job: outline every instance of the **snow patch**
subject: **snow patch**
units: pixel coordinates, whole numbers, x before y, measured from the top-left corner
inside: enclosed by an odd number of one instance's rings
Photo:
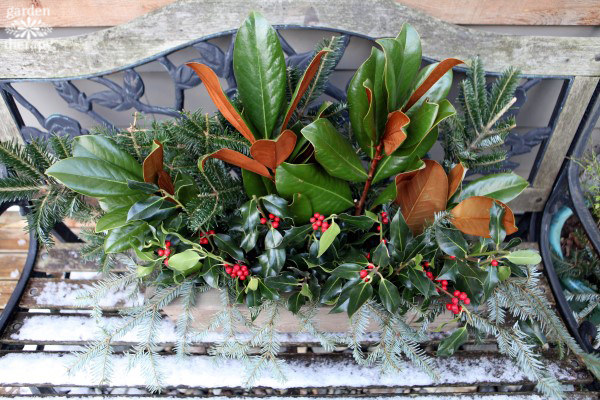
[[[19,269],[17,269],[13,270],[10,274],[10,278],[15,278],[19,277],[20,273]]]
[[[66,306],[71,306],[78,303],[78,297],[84,295],[86,291],[92,289],[92,285],[76,285],[62,281],[51,281],[45,283],[40,294],[35,297],[36,304],[41,305]],[[142,303],[144,298],[143,294],[138,293],[132,301],[130,292],[117,288],[112,288],[99,302],[100,307],[128,307]]]

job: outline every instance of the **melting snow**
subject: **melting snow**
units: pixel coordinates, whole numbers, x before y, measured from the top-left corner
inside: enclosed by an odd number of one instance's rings
[[[78,303],[77,298],[83,294],[86,290],[91,289],[91,285],[76,285],[62,281],[51,281],[45,283],[41,293],[35,297],[36,303],[40,305],[69,306]],[[99,303],[101,307],[113,307],[118,306],[128,307],[143,302],[143,294],[138,293],[136,297],[136,301],[131,301],[129,292],[118,288],[110,289],[108,294],[101,299]]]

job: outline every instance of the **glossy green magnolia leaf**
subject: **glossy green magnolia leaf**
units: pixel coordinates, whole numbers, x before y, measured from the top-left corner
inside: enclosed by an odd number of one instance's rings
[[[401,77],[403,59],[404,43],[392,38],[384,38],[376,41],[383,49],[385,60],[384,79],[385,87],[387,94],[387,111],[391,112],[399,109],[400,103],[399,90],[401,85],[402,75]]]
[[[426,276],[422,271],[415,268],[407,268],[407,272],[409,280],[420,293],[424,295],[425,298],[429,298],[429,297],[437,294],[434,284]]]
[[[379,297],[381,301],[384,306],[389,312],[394,314],[397,310],[401,302],[400,294],[397,288],[393,283],[386,279],[381,279],[379,286]]]
[[[396,40],[402,44],[403,52],[402,65],[400,75],[401,78],[399,83],[398,90],[399,106],[403,106],[408,100],[412,82],[415,80],[422,62],[422,49],[419,35],[415,29],[408,23],[404,23],[400,32],[396,38]]]
[[[133,223],[117,228],[110,230],[106,237],[104,244],[104,250],[106,254],[119,253],[131,248],[133,243],[136,245],[141,242],[141,239],[150,232],[150,228],[147,223],[140,221],[134,221]]]
[[[517,250],[505,256],[507,260],[515,264],[522,265],[536,265],[542,262],[541,257],[538,252],[531,250]]]
[[[296,223],[304,223],[308,222],[313,215],[312,206],[310,200],[307,196],[300,193],[295,193],[292,197],[292,203],[290,204],[290,208],[293,218]]]
[[[115,196],[131,196],[139,194],[139,192],[128,187],[127,180],[138,180],[138,176],[128,171],[102,160],[87,158],[71,157],[57,162],[46,170],[46,174],[55,178],[72,190],[87,196],[101,198]]]
[[[453,355],[457,351],[459,347],[465,343],[468,338],[468,333],[467,328],[463,326],[458,328],[449,336],[441,342],[436,353],[437,356],[446,357]]]
[[[106,212],[112,211],[118,208],[125,207],[128,209],[134,204],[138,201],[145,199],[148,196],[144,194],[140,194],[133,196],[120,196],[106,197],[99,199],[99,204],[102,210]]]
[[[397,198],[397,188],[395,182],[390,182],[385,189],[381,191],[377,197],[373,202],[370,207],[372,209],[384,204],[390,203]]]
[[[439,109],[439,104],[425,101],[419,109],[413,115],[407,128],[407,139],[402,143],[401,147],[406,148],[413,147],[420,142],[421,142],[434,125]]]
[[[287,305],[288,310],[293,313],[296,314],[306,302],[306,298],[307,297],[303,296],[299,291],[294,293],[289,297]]]
[[[284,56],[277,33],[262,15],[256,12],[251,12],[237,32],[233,54],[233,68],[239,96],[243,104],[245,114],[264,140],[270,138],[285,101],[286,66]]]
[[[265,196],[274,191],[274,188],[271,182],[267,179],[257,174],[252,172],[242,168],[242,180],[244,188],[249,198],[256,197],[260,197]]]
[[[334,221],[332,221],[329,227],[321,236],[319,240],[319,249],[317,257],[321,257],[329,248],[333,242],[335,238],[339,235],[340,231],[341,231],[339,225]]]
[[[275,195],[267,195],[260,199],[262,204],[267,211],[279,217],[284,218],[292,217],[292,213],[289,207],[287,200]]]
[[[358,216],[350,215],[346,213],[341,213],[343,214],[339,214],[337,218],[341,221],[345,223],[350,230],[359,230],[366,231],[371,229],[375,223],[372,219],[367,216]]]
[[[217,247],[222,250],[228,254],[236,260],[243,260],[244,255],[243,251],[237,246],[229,235],[219,233],[215,235],[214,234],[213,239]]]
[[[338,276],[330,276],[325,283],[321,291],[320,295],[320,299],[321,303],[327,304],[336,299],[336,298],[340,293],[342,289],[343,283],[343,278]]]
[[[390,156],[384,155],[378,165],[372,182],[375,183],[400,173],[411,171],[415,169],[420,169],[424,165],[423,161],[411,155],[407,156],[400,156],[392,155]]]
[[[162,197],[156,196],[150,196],[145,199],[134,204],[129,210],[127,216],[127,221],[138,220],[147,220],[155,218],[159,218],[163,219],[175,211],[175,204],[165,201]]]
[[[373,291],[372,285],[368,283],[360,283],[354,287],[350,290],[347,308],[347,312],[349,317],[351,317],[357,311],[372,297]]]
[[[98,219],[95,229],[96,232],[101,232],[121,227],[127,224],[127,217],[129,206],[113,208],[110,212],[105,213],[102,217]]]
[[[321,118],[302,129],[302,134],[308,139],[315,149],[315,156],[320,165],[331,175],[352,182],[364,182],[367,178],[367,174],[358,155],[348,140],[340,134],[329,120]]]
[[[347,279],[354,279],[359,277],[359,272],[366,266],[355,263],[344,263],[335,268],[331,273],[331,276]]]
[[[127,184],[129,188],[135,190],[148,194],[153,194],[157,193],[160,189],[156,184],[137,181],[129,180]]]
[[[486,175],[471,182],[463,187],[462,191],[456,196],[456,203],[473,196],[484,196],[493,198],[505,203],[517,197],[529,184],[525,179],[518,175],[513,173],[500,173],[494,174]]]
[[[313,210],[322,214],[327,215],[341,212],[354,206],[351,192],[348,183],[338,178],[333,177],[329,175],[318,166],[314,164],[293,164],[283,163],[276,169],[276,186],[279,194],[285,198],[292,199],[294,194],[299,193],[306,196],[310,200]]]
[[[450,69],[408,110],[405,112],[410,118],[418,110],[426,99],[430,102],[437,103],[446,98],[452,85],[453,75],[452,69]],[[413,83],[411,88],[409,91],[411,94],[420,86],[439,63],[433,63],[421,69]]]
[[[82,135],[73,139],[73,156],[79,158],[91,158],[104,161],[127,171],[137,178],[136,181],[143,181],[143,177],[142,166],[135,159],[113,140],[104,136],[98,135]]]
[[[186,272],[187,270],[191,269],[196,266],[200,259],[200,255],[196,252],[190,249],[170,256],[169,261],[169,268],[182,272]]]
[[[406,249],[408,241],[412,238],[412,233],[409,228],[400,209],[394,215],[390,224],[390,242],[398,251],[402,252]]]
[[[466,240],[462,233],[458,230],[441,226],[436,227],[436,242],[442,251],[447,254],[461,258],[465,258],[468,253],[468,245]]]
[[[494,202],[490,208],[490,219],[489,228],[491,240],[495,243],[496,249],[500,249],[503,242],[506,236],[506,231],[504,227],[503,219],[505,212],[504,208],[498,204]]]

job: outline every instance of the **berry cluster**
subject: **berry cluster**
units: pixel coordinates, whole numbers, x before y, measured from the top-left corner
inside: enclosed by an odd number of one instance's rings
[[[310,222],[312,223],[313,230],[317,231],[318,230],[320,229],[323,233],[328,229],[330,225],[328,222],[324,221],[326,217],[323,215],[318,213],[314,213],[313,217],[310,218]]]
[[[158,256],[161,257],[167,257],[164,261],[164,263],[167,267],[168,265],[168,257],[169,257],[171,253],[171,248],[170,250],[171,244],[171,242],[167,240],[166,242],[165,240],[165,248],[163,249],[158,249],[157,252]]]
[[[201,238],[199,243],[202,245],[210,244],[209,243],[207,236],[214,235],[216,231],[212,230],[208,230],[210,231],[200,233],[200,238]]]
[[[446,309],[454,313],[455,314],[459,314],[462,310],[463,306],[458,303],[462,301],[464,305],[470,305],[470,300],[465,292],[461,292],[458,290],[453,291],[453,297],[451,300],[451,302],[446,304]]]
[[[236,263],[232,266],[228,264],[224,264],[225,270],[227,274],[228,274],[234,279],[238,278],[243,281],[244,280],[250,275],[250,271],[246,265],[241,265]]]
[[[438,293],[442,291],[443,290],[447,290],[448,285],[448,281],[446,280],[439,280],[434,276],[432,271],[428,269],[430,265],[428,261],[423,261],[422,264],[424,270],[426,275],[430,280],[435,282],[439,282],[441,286],[441,288],[436,288],[436,289]]]
[[[380,212],[381,218],[383,224],[388,224],[389,222],[388,213],[384,211]],[[381,225],[377,225],[377,231],[381,231]]]
[[[265,224],[267,224],[267,222],[270,222],[271,226],[275,229],[277,229],[279,226],[281,219],[281,218],[271,213],[270,215],[269,213],[269,220],[266,220],[268,219],[264,217],[260,218],[260,223],[264,225]]]
[[[371,263],[367,265],[367,269],[362,269],[364,270],[359,271],[359,275],[361,279],[362,279],[366,282],[369,282],[370,278],[368,277],[369,271],[367,270],[371,270],[374,269],[375,266]]]

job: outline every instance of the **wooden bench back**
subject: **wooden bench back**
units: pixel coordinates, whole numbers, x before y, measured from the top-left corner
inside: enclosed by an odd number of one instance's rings
[[[511,204],[516,212],[541,211],[596,88],[600,75],[600,38],[521,37],[482,32],[449,24],[388,0],[350,0],[346,2],[313,0],[251,0],[205,1],[195,0],[176,2],[123,25],[81,36],[53,39],[17,40],[0,40],[0,90],[4,99],[0,104],[0,139],[42,136],[51,132],[75,135],[88,133],[76,117],[54,114],[52,104],[34,105],[34,101],[18,90],[18,84],[25,82],[51,83],[60,98],[82,117],[108,127],[114,126],[110,116],[117,112],[130,114],[135,110],[150,114],[172,117],[183,107],[186,91],[200,83],[173,54],[179,50],[193,50],[203,62],[213,65],[221,77],[227,80],[231,91],[235,89],[235,80],[231,71],[231,46],[226,53],[207,40],[222,37],[234,31],[250,10],[258,10],[280,29],[325,29],[352,37],[375,38],[397,34],[404,22],[410,22],[420,33],[426,58],[432,61],[454,56],[465,60],[480,56],[491,76],[510,66],[517,66],[526,78],[518,93],[520,107],[527,103],[527,91],[543,80],[558,80],[561,86],[548,126],[515,134],[508,139],[510,157],[506,166],[514,169],[524,157],[532,160],[530,169],[523,173],[532,184],[521,197]],[[160,63],[175,85],[175,103],[171,106],[149,104],[143,96],[148,89],[138,71],[155,62]],[[282,42],[290,63],[302,64],[311,53],[297,53],[287,42]],[[346,87],[331,87],[327,93],[333,97],[343,98]],[[31,113],[39,126],[25,126],[23,112]],[[116,71],[122,83],[106,78]],[[109,116],[101,110],[110,110]]]

